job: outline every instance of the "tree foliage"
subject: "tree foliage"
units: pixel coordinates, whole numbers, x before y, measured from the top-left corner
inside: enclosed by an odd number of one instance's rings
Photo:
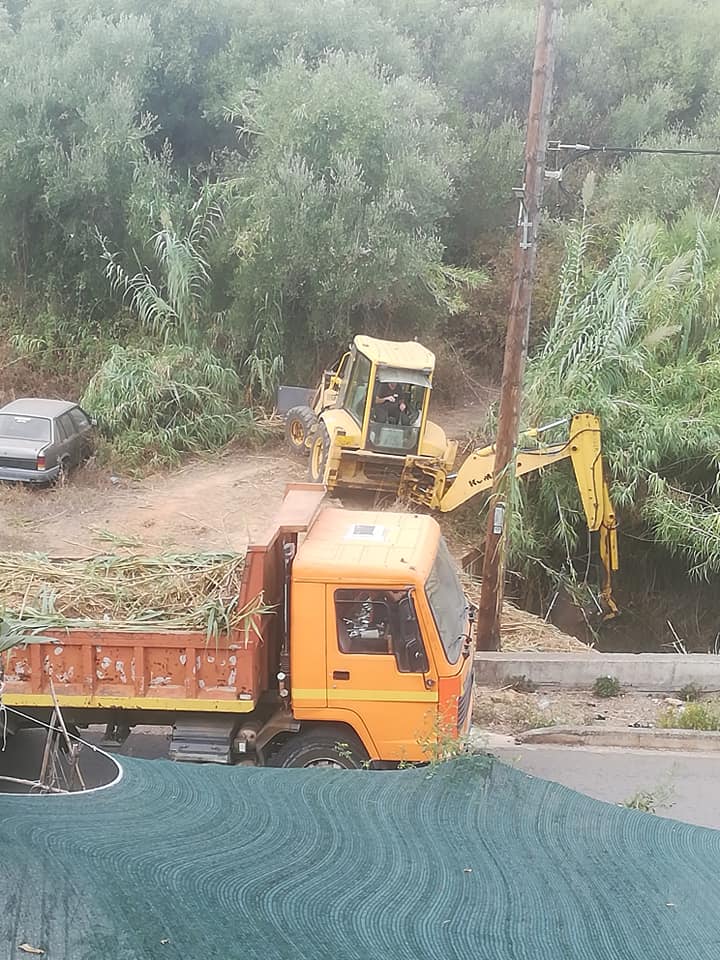
[[[217,449],[238,436],[246,442],[256,440],[263,434],[253,420],[252,411],[243,406],[242,384],[236,372],[225,366],[207,349],[170,345],[160,349],[126,348],[117,345],[89,383],[81,401],[97,418],[100,432],[112,443],[106,452],[125,466],[144,472],[159,465],[177,462],[182,452]]]
[[[479,266],[477,249],[513,223],[510,187],[517,183],[532,50],[535,0],[306,0],[175,0],[161,5],[136,0],[6,0],[0,7],[0,277],[7,295],[31,312],[50,301],[57,316],[71,311],[81,325],[118,307],[105,279],[100,235],[131,277],[155,269],[153,243],[164,219],[178,228],[209,182],[238,186],[226,230],[208,252],[214,312],[229,309],[238,351],[253,349],[267,322],[278,329],[265,342],[287,352],[288,336],[310,355],[341,341],[358,325],[386,331],[427,328],[456,308],[465,277],[454,268]],[[720,7],[693,0],[679,8],[674,0],[567,0],[559,53],[554,123],[556,135],[576,140],[613,139],[624,143],[713,142],[717,133]],[[598,214],[611,229],[627,215],[678,213],[716,189],[709,164],[668,158],[641,160],[605,169],[598,191]]]
[[[130,444],[145,452],[163,436],[175,451],[221,442],[252,398],[270,400],[280,373],[309,380],[355,330],[400,337],[437,336],[458,356],[494,368],[505,321],[509,268],[506,250],[517,213],[511,187],[519,185],[532,53],[536,0],[75,0],[0,0],[0,327],[6,340],[39,366],[70,369],[81,384],[97,373],[89,392],[113,434],[139,437],[152,420],[152,439]],[[716,158],[612,154],[568,165],[562,191],[548,184],[544,263],[534,336],[545,315],[555,317],[531,366],[527,420],[544,420],[586,405],[603,415],[618,499],[631,523],[681,556],[698,575],[714,574],[718,435],[718,255]],[[720,126],[720,4],[698,0],[564,0],[551,134],[571,142],[716,148]],[[525,513],[518,543],[530,557],[579,548],[580,525],[549,475],[536,484],[537,506]],[[200,398],[214,410],[212,437],[201,430]],[[588,170],[596,176],[595,196],[580,197]],[[552,274],[567,240],[567,259],[560,279]],[[213,369],[225,371],[223,388],[206,378]],[[173,409],[173,393],[185,398],[182,418]],[[115,402],[126,419],[109,425]],[[584,210],[593,226],[572,226]]]

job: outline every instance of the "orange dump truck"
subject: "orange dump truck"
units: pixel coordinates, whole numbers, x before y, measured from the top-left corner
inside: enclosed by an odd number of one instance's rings
[[[172,725],[171,755],[174,759],[226,763],[246,761],[278,766],[382,766],[429,759],[438,742],[466,733],[470,724],[472,689],[470,610],[437,522],[429,516],[347,510],[323,504],[324,488],[309,483],[290,486],[273,529],[263,541],[248,547],[239,600],[240,608],[262,594],[264,610],[242,629],[212,640],[200,632],[81,629],[45,631],[56,640],[13,649],[6,663],[2,699],[14,726],[49,717],[57,701],[66,723],[78,726],[104,722],[121,740],[135,724]]]

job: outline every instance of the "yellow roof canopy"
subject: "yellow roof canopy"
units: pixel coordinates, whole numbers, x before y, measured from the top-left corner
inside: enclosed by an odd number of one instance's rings
[[[400,342],[383,340],[364,335],[357,335],[354,340],[355,347],[373,363],[409,370],[418,370],[430,373],[434,370],[435,362],[435,357],[433,353],[421,344],[415,341]]]

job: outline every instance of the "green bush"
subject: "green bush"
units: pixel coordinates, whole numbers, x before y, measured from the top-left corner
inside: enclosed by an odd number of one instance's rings
[[[674,728],[683,729],[713,731],[720,730],[720,715],[714,707],[703,703],[688,703],[684,708],[677,710],[670,708],[662,713],[658,718],[657,726],[668,729]]]
[[[619,696],[621,692],[621,686],[619,681],[616,677],[608,676],[601,676],[595,679],[592,689],[594,696],[600,698],[611,698]]]
[[[679,698],[687,703],[699,701],[703,695],[703,688],[697,684],[693,683],[688,683],[679,690],[678,695]]]
[[[156,351],[145,349],[116,347],[92,379],[82,399],[83,406],[97,419],[100,433],[107,442],[101,449],[108,459],[130,469],[141,470],[176,462],[183,452],[217,449],[236,437],[248,442],[260,439],[263,432],[254,419],[252,411],[243,405],[242,385],[238,375],[208,351],[168,345]]]

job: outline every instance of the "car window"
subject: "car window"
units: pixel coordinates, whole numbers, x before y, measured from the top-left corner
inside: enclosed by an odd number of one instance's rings
[[[58,422],[67,439],[72,438],[77,432],[76,428],[70,415],[67,413],[61,416]]]
[[[0,437],[8,439],[27,440],[46,442],[51,441],[51,421],[46,418],[6,414],[0,414]]]
[[[88,418],[85,414],[78,406],[69,411],[69,415],[75,427],[78,431],[82,431],[90,426],[90,422]]]

